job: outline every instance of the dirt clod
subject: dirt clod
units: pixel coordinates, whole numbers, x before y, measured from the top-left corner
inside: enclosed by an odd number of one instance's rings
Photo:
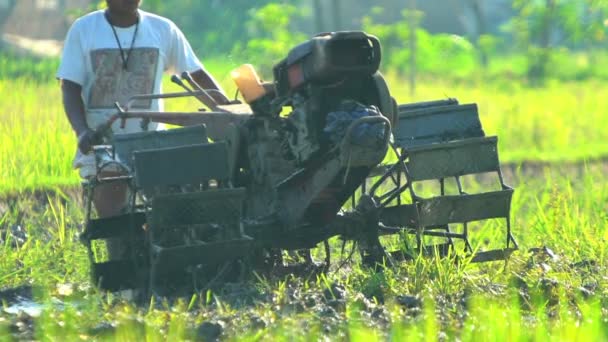
[[[346,295],[346,291],[344,287],[344,286],[341,285],[336,283],[332,283],[330,286],[323,291],[323,295],[326,301],[337,300],[341,300],[345,299]]]
[[[419,297],[415,296],[407,295],[403,295],[401,296],[397,296],[397,303],[398,303],[408,309],[418,309],[422,308],[422,301]]]
[[[198,337],[205,341],[218,341],[222,333],[223,333],[224,327],[220,322],[211,322],[207,321],[199,325],[197,329],[197,337]]]

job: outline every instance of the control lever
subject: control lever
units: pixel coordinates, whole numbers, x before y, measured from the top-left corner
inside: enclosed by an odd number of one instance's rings
[[[186,85],[180,78],[180,77],[175,74],[171,76],[171,81],[176,84],[180,86],[206,106],[210,108],[212,111],[216,111],[217,105],[213,99],[206,93],[199,90],[195,92],[195,91]]]
[[[177,75],[173,74],[171,77],[171,81],[174,83],[175,83],[183,88],[188,92],[194,94],[193,90],[190,88],[184,83],[182,81]]]
[[[214,98],[210,96],[208,91],[202,88],[191,76],[189,72],[185,71],[181,74],[182,79],[184,79],[190,83],[190,85],[194,87],[198,91],[201,96],[205,101],[204,102],[211,110],[216,111],[218,105]]]

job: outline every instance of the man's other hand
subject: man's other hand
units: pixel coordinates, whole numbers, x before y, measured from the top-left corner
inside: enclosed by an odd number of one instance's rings
[[[87,129],[79,134],[78,139],[78,147],[81,153],[86,154],[91,151],[93,146],[101,143],[101,140],[96,132],[91,129]]]
[[[218,105],[225,105],[232,104],[230,100],[227,97],[227,96],[222,93],[214,91],[215,92],[210,92],[210,95],[215,101]]]

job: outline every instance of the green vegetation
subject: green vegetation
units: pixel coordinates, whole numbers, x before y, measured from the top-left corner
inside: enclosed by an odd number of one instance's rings
[[[544,168],[508,171],[507,176],[517,189],[513,205],[514,227],[521,249],[506,263],[470,264],[449,259],[419,258],[377,274],[361,267],[356,257],[340,269],[333,268],[326,276],[252,277],[247,283],[230,285],[215,292],[200,293],[176,302],[152,302],[137,307],[126,297],[98,292],[89,284],[86,252],[78,241],[79,226],[83,218],[77,192],[51,193],[9,198],[0,222],[7,231],[0,246],[0,288],[30,284],[38,306],[28,309],[41,312],[40,317],[18,316],[0,312],[0,341],[11,335],[20,339],[52,339],[60,336],[64,339],[92,338],[106,340],[148,340],[203,339],[219,334],[227,340],[309,340],[327,336],[332,339],[361,341],[395,339],[434,340],[443,338],[467,341],[486,340],[603,340],[608,338],[608,315],[606,303],[608,284],[606,260],[608,235],[606,221],[608,186],[602,181],[606,166],[594,164],[559,169]],[[478,246],[487,238],[497,238],[503,226],[490,223],[479,228],[484,232],[474,244]],[[340,255],[340,242],[334,241],[334,268],[348,254]],[[5,308],[10,311],[14,303],[5,302]]]
[[[40,58],[20,55],[7,51],[3,51],[0,46],[0,80],[26,79],[40,83],[38,82],[45,83],[55,79],[55,74],[59,64],[59,59],[49,58]],[[6,94],[4,91],[2,95]]]
[[[87,252],[78,240],[84,218],[79,179],[71,165],[76,140],[63,113],[59,86],[54,79],[58,59],[39,59],[0,51],[0,218],[0,340],[212,340],[218,336],[227,340],[342,340],[365,341],[388,340],[557,340],[608,341],[608,184],[605,180],[608,151],[608,84],[608,54],[604,47],[607,28],[605,0],[513,1],[514,16],[501,35],[484,33],[474,38],[431,33],[417,26],[413,31],[408,20],[421,20],[416,10],[402,12],[402,23],[384,23],[384,13],[376,8],[361,19],[363,29],[381,38],[384,48],[382,71],[399,103],[455,97],[462,103],[477,103],[486,135],[497,135],[505,181],[516,189],[512,204],[513,232],[521,247],[508,261],[471,265],[466,258],[420,258],[377,272],[361,267],[357,256],[340,266],[351,246],[341,255],[341,241],[331,241],[333,268],[325,275],[282,276],[254,275],[245,283],[233,284],[172,302],[160,300],[136,306],[127,294],[100,293],[89,280]],[[230,95],[236,93],[228,72],[242,63],[253,63],[268,80],[272,65],[306,35],[292,26],[303,19],[300,2],[281,6],[264,1],[212,2],[225,10],[210,11],[194,1],[145,1],[144,6],[179,22],[206,65]],[[493,220],[470,227],[476,231],[473,248],[484,248],[487,242],[503,238],[504,223]],[[406,79],[411,74],[409,40],[416,32],[416,90],[413,94]],[[192,99],[167,100],[169,111],[194,110],[201,105]],[[385,244],[403,246],[408,237],[384,239]],[[236,23],[219,32],[207,32],[229,19]],[[18,302],[17,295],[34,298],[34,303]],[[165,79],[165,91],[180,90]],[[559,37],[559,44],[546,37]],[[237,12],[238,5],[249,8]],[[17,289],[14,295],[4,289]]]
[[[240,60],[247,58],[259,66],[268,66],[283,56],[284,50],[319,31],[318,24],[325,22],[324,30],[361,29],[378,36],[383,43],[383,65],[406,75],[411,72],[410,57],[414,53],[416,61],[414,65],[417,74],[434,75],[446,78],[469,79],[481,74],[492,79],[498,77],[518,78],[534,84],[542,84],[545,79],[576,80],[608,77],[608,73],[602,66],[606,63],[605,42],[608,36],[608,23],[605,17],[608,7],[605,1],[583,0],[515,1],[511,3],[511,15],[504,23],[490,32],[488,26],[496,26],[481,12],[474,15],[465,11],[453,14],[475,22],[476,29],[472,30],[465,36],[431,32],[423,27],[426,13],[396,0],[384,0],[380,2],[351,1],[335,0],[325,2],[317,9],[306,0],[279,4],[269,0],[235,1],[214,4],[211,9],[194,1],[154,1],[144,1],[144,8],[168,17],[178,22],[196,50],[204,52],[201,56],[208,57],[228,54]],[[350,6],[366,9],[349,19],[349,24],[327,23],[330,17],[335,18],[334,7],[342,8],[342,17],[355,15]],[[484,0],[468,0],[458,6],[446,5],[444,10],[469,9],[474,12],[477,5],[483,7]],[[415,35],[415,45],[409,44]],[[318,23],[312,29],[310,22]],[[215,27],[223,27],[220,32]]]

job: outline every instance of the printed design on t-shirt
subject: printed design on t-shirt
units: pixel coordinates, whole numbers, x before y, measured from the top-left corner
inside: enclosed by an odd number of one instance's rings
[[[120,49],[98,49],[91,52],[92,67],[95,78],[92,85],[87,106],[91,109],[114,108],[114,102],[119,102],[122,106],[126,106],[129,98],[135,95],[153,93],[155,77],[159,60],[159,50],[155,48],[134,48],[130,53],[127,70],[124,69]],[[150,108],[153,100],[140,100],[131,104],[130,108]]]

